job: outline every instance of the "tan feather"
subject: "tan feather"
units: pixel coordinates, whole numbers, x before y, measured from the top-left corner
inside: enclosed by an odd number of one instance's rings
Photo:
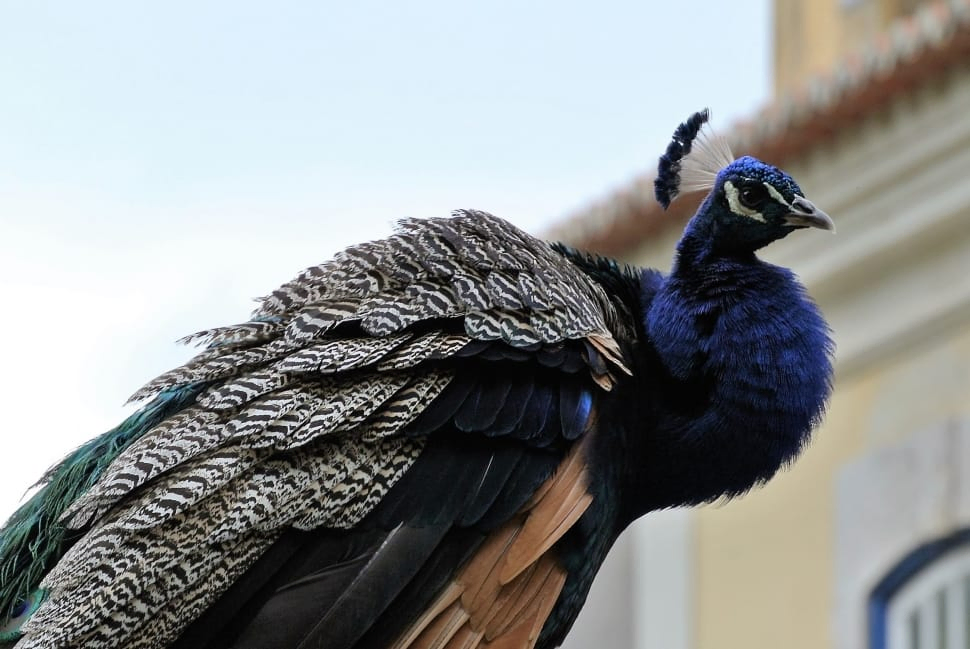
[[[462,596],[464,587],[457,583],[451,583],[424,614],[392,645],[390,649],[400,649],[411,646],[416,639],[432,622]]]
[[[427,628],[414,640],[413,644],[409,645],[411,649],[443,649],[469,619],[468,613],[462,608],[460,601],[456,601],[437,616]]]
[[[480,607],[473,612],[470,623],[479,628],[492,628],[500,623],[494,621],[500,616],[507,617],[509,611],[516,607],[517,603],[524,598],[523,592],[530,582],[531,575],[537,570],[537,565],[533,564],[511,583],[502,588],[494,599],[487,607]]]
[[[586,491],[587,479],[584,449],[585,441],[574,446],[554,475],[543,484],[518,515],[490,534],[449,585],[393,645],[392,649],[532,649],[565,584],[566,573],[549,550],[581,516],[593,499]]]
[[[484,642],[479,646],[485,649],[531,649],[535,642],[530,643],[529,638],[531,634],[531,626],[523,624],[518,627],[511,633],[500,636],[493,640]]]
[[[484,637],[484,633],[480,631],[475,631],[467,625],[460,628],[447,644],[445,649],[475,649],[479,647]]]
[[[538,604],[542,597],[544,586],[557,567],[551,557],[543,557],[534,564],[531,569],[520,574],[516,581],[523,581],[520,596],[511,599],[498,610],[487,626],[486,633],[486,639],[491,639],[506,633],[520,624],[538,608]]]
[[[462,595],[462,605],[469,610],[474,610],[480,606],[483,601],[494,599],[501,586],[498,567],[520,530],[521,520],[521,519],[511,521],[488,537],[481,548],[463,570],[459,580],[465,589]]]
[[[502,584],[507,584],[553,545],[569,527],[576,522],[593,500],[587,492],[585,463],[581,451],[587,438],[577,444],[551,480],[552,484],[544,496],[532,508],[509,550],[505,553],[499,577]]]
[[[626,365],[624,360],[622,351],[613,336],[608,334],[592,333],[585,336],[589,342],[619,369],[628,375],[632,376],[632,372]]]

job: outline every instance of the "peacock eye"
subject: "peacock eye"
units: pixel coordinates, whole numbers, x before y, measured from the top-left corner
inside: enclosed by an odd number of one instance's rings
[[[10,618],[13,619],[18,618],[27,612],[30,603],[29,600],[18,600],[13,606],[10,613]]]
[[[738,195],[740,203],[747,208],[758,208],[768,197],[768,192],[764,185],[760,184],[752,184],[742,187]]]

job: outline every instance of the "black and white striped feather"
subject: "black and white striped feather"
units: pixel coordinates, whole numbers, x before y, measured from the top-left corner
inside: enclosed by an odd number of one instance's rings
[[[69,528],[85,532],[43,581],[49,597],[25,626],[17,649],[72,647],[165,647],[288,529],[351,528],[367,515],[419,457],[438,416],[431,406],[454,380],[456,364],[466,357],[537,358],[540,364],[568,369],[575,358],[586,358],[586,369],[601,386],[609,390],[615,373],[628,371],[616,338],[630,334],[605,291],[551,246],[484,212],[459,212],[452,219],[406,220],[393,237],[347,249],[330,261],[308,269],[265,299],[250,323],[204,331],[190,339],[209,345],[196,358],[150,382],[132,398],[141,400],[174,385],[207,384],[194,403],[172,415],[129,446],[61,518]],[[500,435],[524,412],[520,402],[509,401],[486,422],[467,423]],[[461,412],[439,407],[440,417],[455,417],[459,429]],[[505,395],[483,395],[503,405]]]

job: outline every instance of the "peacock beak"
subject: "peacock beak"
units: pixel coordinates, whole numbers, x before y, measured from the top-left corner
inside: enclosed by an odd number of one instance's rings
[[[817,208],[808,200],[797,195],[791,204],[791,211],[785,220],[787,225],[810,227],[827,230],[835,234],[836,228],[834,222],[826,213]]]

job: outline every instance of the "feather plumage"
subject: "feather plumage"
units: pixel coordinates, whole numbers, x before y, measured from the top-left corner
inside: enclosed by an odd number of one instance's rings
[[[550,648],[561,641],[581,607],[598,566],[621,529],[648,510],[741,494],[793,459],[820,418],[831,384],[831,345],[823,319],[790,272],[758,261],[754,250],[801,227],[832,225],[785,173],[748,157],[726,162],[727,150],[699,135],[706,111],[681,124],[660,165],[656,194],[664,204],[699,181],[713,189],[685,232],[669,277],[545,243],[486,213],[469,211],[444,219],[402,221],[395,236],[353,247],[306,271],[265,298],[250,323],[207,330],[192,338],[208,345],[196,358],[150,382],[134,397],[154,399],[116,429],[81,448],[45,476],[42,487],[0,533],[0,608],[31,597],[5,629],[19,649],[137,647],[396,649]]]
[[[680,193],[701,190],[708,190],[714,188],[719,172],[734,162],[734,156],[726,139],[708,129],[710,114],[708,108],[694,114],[678,127],[670,144],[660,160],[658,173],[655,180],[655,188],[658,201],[665,209]]]

